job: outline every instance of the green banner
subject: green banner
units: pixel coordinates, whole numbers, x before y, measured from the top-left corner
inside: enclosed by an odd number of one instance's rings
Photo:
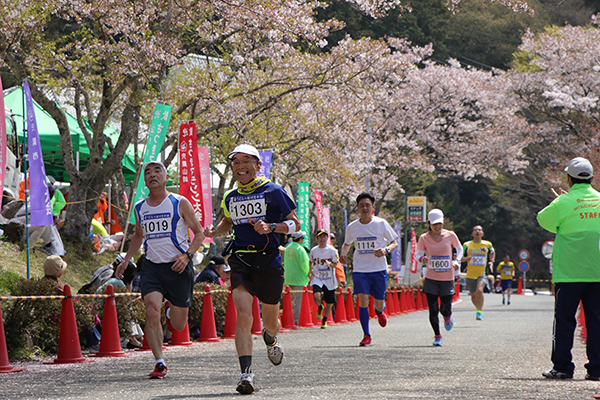
[[[308,249],[310,249],[310,206],[310,194],[309,183],[299,183],[298,198],[298,216],[301,223],[301,228],[305,233],[303,245]]]
[[[151,122],[150,128],[143,160],[142,166],[149,161],[156,161],[162,147],[168,128],[171,116],[171,105],[156,104]],[[131,208],[141,199],[147,197],[149,193],[148,189],[145,185],[143,174],[143,171],[140,172],[134,200],[131,204]],[[133,212],[130,213],[130,223],[135,225],[135,217]]]

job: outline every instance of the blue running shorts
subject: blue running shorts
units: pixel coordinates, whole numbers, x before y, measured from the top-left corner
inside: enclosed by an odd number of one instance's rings
[[[352,272],[352,275],[354,283],[354,293],[356,294],[365,293],[371,295],[378,300],[385,300],[387,287],[387,271],[383,270],[382,271],[370,272]]]

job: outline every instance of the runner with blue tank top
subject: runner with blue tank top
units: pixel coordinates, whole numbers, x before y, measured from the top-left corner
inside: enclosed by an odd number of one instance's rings
[[[358,346],[368,346],[372,343],[369,328],[369,314],[368,309],[370,296],[374,296],[374,305],[380,326],[384,328],[387,324],[387,317],[384,312],[385,306],[385,298],[387,286],[387,261],[385,256],[397,247],[397,234],[384,219],[374,216],[374,205],[375,199],[370,193],[360,193],[356,200],[360,218],[347,226],[345,238],[340,254],[339,261],[343,264],[347,264],[347,255],[352,243],[354,243],[353,264],[353,270],[352,275],[354,283],[354,292],[358,295],[359,307],[359,318],[364,336]]]
[[[196,218],[191,203],[184,197],[167,191],[166,186],[168,175],[165,167],[161,162],[152,161],[144,165],[143,170],[145,183],[149,190],[149,196],[135,204],[134,212],[136,221],[135,232],[131,240],[129,248],[124,258],[115,271],[115,276],[122,280],[123,272],[129,261],[143,243],[145,255],[141,276],[141,290],[146,309],[146,324],[145,328],[146,338],[156,360],[154,370],[149,374],[150,378],[160,379],[166,375],[167,369],[162,354],[163,332],[161,322],[161,311],[163,299],[168,299],[170,304],[166,321],[176,330],[180,331],[185,328],[188,318],[188,310],[191,305],[194,280],[193,264],[191,260],[194,254],[202,244],[204,237],[201,226]],[[190,244],[188,236],[188,228],[196,235]]]
[[[252,312],[253,296],[257,297],[262,304],[263,338],[267,347],[268,358],[275,365],[282,364],[283,350],[276,337],[280,328],[279,315],[279,304],[283,288],[284,274],[281,255],[278,249],[280,233],[292,234],[300,229],[300,223],[295,211],[296,207],[293,201],[281,187],[262,177],[257,177],[261,164],[259,153],[255,147],[248,145],[239,145],[227,157],[231,160],[233,174],[238,183],[238,188],[225,193],[221,206],[225,217],[215,226],[208,226],[204,232],[207,237],[213,237],[224,234],[233,229],[232,253],[228,260],[232,270],[231,277],[232,296],[237,310],[237,320],[235,340],[241,371],[241,377],[236,390],[243,394],[254,394],[254,375],[252,371],[252,338],[251,331],[253,319]]]

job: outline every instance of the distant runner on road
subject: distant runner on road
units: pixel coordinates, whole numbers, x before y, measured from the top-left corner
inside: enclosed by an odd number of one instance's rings
[[[493,271],[493,267],[495,260],[495,251],[491,242],[482,239],[484,235],[483,228],[479,225],[475,225],[472,230],[472,234],[473,240],[465,243],[463,247],[463,252],[464,256],[461,261],[468,262],[467,269],[466,286],[470,293],[472,302],[476,308],[476,320],[483,320],[484,289],[488,282],[485,272],[486,265],[489,265],[490,271]]]
[[[343,264],[347,264],[347,255],[352,243],[354,243],[353,268],[354,292],[358,294],[359,308],[359,318],[364,335],[363,339],[359,345],[368,347],[371,343],[371,337],[369,329],[369,315],[368,308],[371,294],[375,300],[374,305],[380,326],[384,328],[387,324],[387,317],[384,312],[385,306],[385,298],[387,286],[387,262],[385,256],[393,251],[397,246],[397,235],[386,220],[373,215],[375,198],[370,193],[361,193],[356,200],[360,218],[348,225],[339,261]]]
[[[460,264],[458,260],[462,258],[463,251],[460,241],[454,232],[443,228],[444,215],[440,209],[432,209],[428,215],[429,231],[420,236],[417,246],[416,259],[427,266],[424,279],[423,290],[426,295],[429,309],[429,319],[435,335],[433,343],[434,346],[442,346],[442,338],[439,327],[438,311],[444,316],[444,327],[448,332],[453,328],[452,309],[452,300],[455,292],[454,277],[454,272],[459,269]],[[456,251],[456,258],[453,262],[452,251],[453,247]],[[441,309],[438,305],[438,298],[441,303]]]

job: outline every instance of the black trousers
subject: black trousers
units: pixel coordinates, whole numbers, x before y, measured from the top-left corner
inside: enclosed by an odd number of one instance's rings
[[[572,375],[575,367],[572,361],[572,350],[576,325],[576,312],[581,301],[583,307],[587,332],[587,344],[586,351],[589,362],[585,365],[589,375],[600,378],[600,282],[592,283],[555,283],[555,302],[552,351],[551,359],[555,370]]]

